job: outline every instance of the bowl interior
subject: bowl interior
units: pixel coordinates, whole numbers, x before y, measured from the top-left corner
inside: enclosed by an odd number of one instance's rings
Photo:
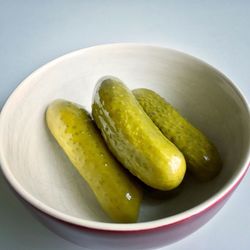
[[[1,116],[0,140],[1,156],[5,162],[3,168],[29,195],[48,207],[54,210],[81,220],[104,222],[110,222],[99,206],[85,181],[81,178],[52,137],[46,127],[44,116],[46,108],[50,102],[57,98],[64,98],[83,105],[90,111],[93,90],[98,79],[105,75],[114,75],[121,79],[130,88],[146,87],[156,91],[179,110],[185,117],[204,132],[217,146],[224,163],[222,172],[212,181],[205,183],[199,183],[191,178],[187,177],[179,194],[171,199],[162,200],[154,199],[146,195],[142,205],[139,221],[145,222],[163,218],[183,212],[200,204],[215,195],[227,185],[232,182],[241,170],[247,155],[249,139],[249,117],[244,102],[226,77],[206,64],[192,57],[176,51],[148,46],[130,45],[110,45],[95,47],[72,53],[56,60],[40,69],[27,78],[24,82],[12,95],[5,107]]]

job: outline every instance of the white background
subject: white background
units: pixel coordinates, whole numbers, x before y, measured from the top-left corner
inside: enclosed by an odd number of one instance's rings
[[[13,1],[0,1],[0,109],[4,104],[7,98],[20,82],[34,70],[49,61],[70,51],[98,44],[117,42],[137,42],[148,43],[178,49],[191,54],[202,59],[216,67],[224,73],[239,86],[249,102],[250,100],[250,2],[246,0],[238,1],[162,1],[132,0],[124,1],[98,0],[90,1],[79,0]],[[221,211],[208,223],[195,233],[183,240],[161,249],[174,250],[212,250],[229,249],[246,250],[250,249],[250,174],[248,173],[233,195]],[[60,238],[40,224],[17,200],[9,189],[0,172],[0,249],[7,250],[79,250],[84,249]]]

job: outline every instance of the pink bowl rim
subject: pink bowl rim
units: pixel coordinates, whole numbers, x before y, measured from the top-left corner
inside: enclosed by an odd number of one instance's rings
[[[0,147],[0,166],[5,177],[9,183],[20,196],[34,207],[46,214],[59,220],[73,225],[83,227],[81,228],[94,229],[100,231],[123,232],[144,231],[151,230],[168,226],[178,223],[180,223],[207,210],[225,198],[228,194],[234,190],[243,178],[250,166],[250,139],[248,145],[248,153],[240,170],[220,191],[211,197],[209,199],[194,207],[178,214],[161,219],[145,222],[140,222],[127,224],[123,223],[109,223],[92,221],[74,217],[63,213],[46,205],[27,192],[15,178],[8,167],[7,161],[3,153]],[[17,97],[20,89],[29,84],[33,77],[44,72],[59,63],[70,58],[84,53],[87,51],[103,48],[103,49],[113,47],[113,48],[122,49],[127,48],[134,49],[138,48],[173,51],[181,55],[196,61],[206,66],[221,76],[226,80],[225,84],[228,84],[241,99],[250,117],[250,113],[249,106],[246,99],[240,89],[233,84],[231,80],[218,70],[209,64],[198,58],[178,50],[155,45],[138,43],[114,43],[112,44],[107,44],[92,46],[71,52],[57,58],[47,63],[33,72],[19,84],[15,90],[10,95],[2,109],[0,117],[0,144],[1,142],[1,124],[3,124],[5,115],[8,111],[8,105],[11,99]]]

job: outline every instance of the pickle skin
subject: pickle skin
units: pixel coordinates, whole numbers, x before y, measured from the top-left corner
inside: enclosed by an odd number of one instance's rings
[[[87,111],[77,104],[63,100],[57,100],[50,104],[46,112],[46,119],[48,127],[54,137],[66,154],[74,166],[89,185],[93,191],[99,203],[108,216],[114,221],[120,223],[131,223],[136,222],[138,216],[140,205],[142,198],[142,190],[137,184],[133,182],[129,175],[113,156],[108,149],[99,131]]]
[[[106,142],[110,150],[121,163],[125,167],[134,175],[147,185],[157,189],[165,191],[174,189],[181,183],[184,177],[186,169],[186,163],[183,155],[174,144],[169,141],[160,131],[146,114],[141,107],[132,93],[118,78],[110,77],[105,77],[100,79],[96,86],[93,98],[92,111],[92,115]]]
[[[222,162],[219,154],[216,148],[208,139],[205,135],[191,124],[176,110],[159,95],[151,90],[143,88],[139,89],[136,89],[132,91],[137,100],[147,114],[166,137],[175,144],[184,155],[187,163],[187,170],[191,172],[199,181],[208,181],[215,177],[220,171],[222,167]]]

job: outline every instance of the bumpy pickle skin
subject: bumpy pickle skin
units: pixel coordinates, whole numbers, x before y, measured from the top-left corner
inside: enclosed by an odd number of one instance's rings
[[[177,187],[182,181],[184,177],[186,169],[186,163],[184,157],[174,144],[169,141],[160,131],[146,114],[141,107],[130,90],[118,79],[113,77],[103,77],[97,84],[93,98],[92,111],[92,115],[104,138],[110,150],[123,165],[134,175],[147,185],[160,190],[171,190]]]
[[[87,111],[77,104],[63,100],[57,100],[50,104],[46,112],[46,119],[48,127],[54,137],[66,154],[74,166],[89,185],[93,191],[99,203],[108,216],[115,222],[122,223],[131,223],[136,222],[138,216],[140,205],[142,198],[142,192],[140,187],[133,181],[129,175],[113,156],[108,149],[99,131]]]
[[[175,144],[184,155],[187,162],[187,168],[195,177],[201,181],[207,181],[212,179],[220,172],[222,165],[222,161],[216,148],[208,139],[205,135],[191,124],[176,110],[160,96],[152,90],[142,88],[140,89],[136,89],[132,91],[137,100],[150,118],[167,138]]]

